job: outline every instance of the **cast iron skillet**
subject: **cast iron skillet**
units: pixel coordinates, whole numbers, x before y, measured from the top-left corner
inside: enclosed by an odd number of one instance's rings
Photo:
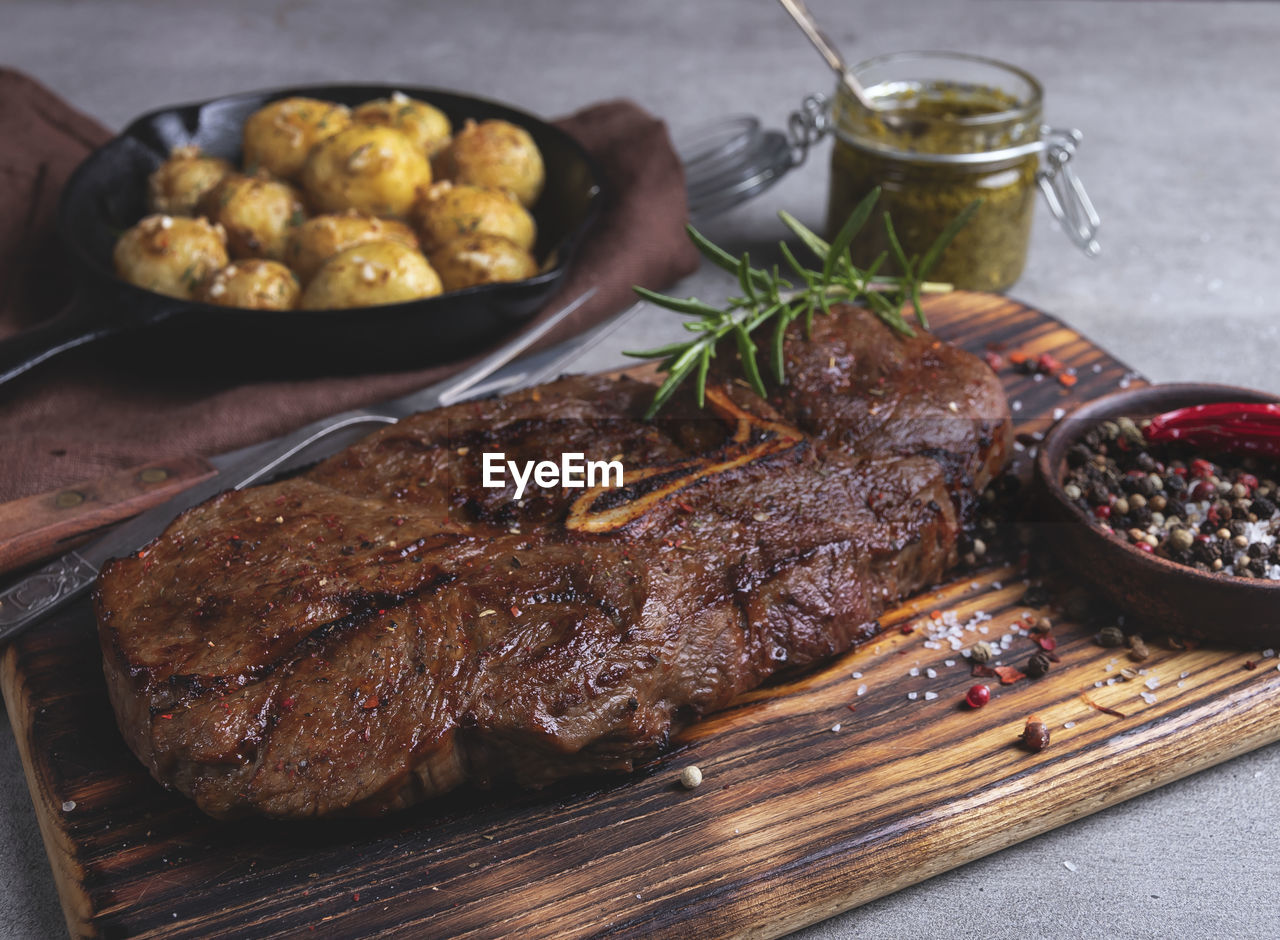
[[[494,340],[534,314],[558,287],[572,253],[598,212],[601,196],[599,170],[588,154],[567,134],[537,118],[495,102],[434,89],[384,85],[339,85],[289,88],[241,94],[156,111],[136,119],[120,135],[90,155],[71,176],[59,201],[58,231],[83,280],[70,304],[55,319],[0,343],[0,383],[58,353],[113,334],[131,331],[127,346],[149,359],[169,358],[188,370],[206,362],[223,371],[264,370],[277,374],[384,371],[416,367],[461,357]],[[399,91],[439,107],[457,128],[467,119],[503,119],[528,129],[544,156],[547,185],[533,211],[539,232],[534,254],[543,269],[537,276],[517,283],[485,285],[408,303],[338,310],[265,312],[222,307],[175,299],[130,285],[114,275],[111,252],[118,234],[144,216],[147,177],[177,145],[195,144],[207,153],[240,162],[242,124],[249,114],[273,99],[303,95],[352,106]]]

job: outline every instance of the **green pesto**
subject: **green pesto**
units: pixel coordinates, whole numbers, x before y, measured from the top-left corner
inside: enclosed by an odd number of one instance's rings
[[[888,120],[861,107],[850,95],[838,94],[834,112],[838,135],[833,152],[828,207],[828,230],[833,232],[868,191],[881,187],[878,211],[888,212],[907,256],[922,254],[951,220],[975,199],[982,205],[949,246],[929,277],[966,289],[1000,291],[1016,282],[1024,266],[1036,196],[1037,155],[965,165],[927,163],[912,159],[912,154],[956,154],[987,153],[1034,141],[1039,134],[1039,114],[1019,110],[1020,103],[1002,91],[986,86],[939,82],[912,85],[877,98]],[[867,225],[850,246],[855,265],[869,265],[883,250],[892,253],[883,226]]]

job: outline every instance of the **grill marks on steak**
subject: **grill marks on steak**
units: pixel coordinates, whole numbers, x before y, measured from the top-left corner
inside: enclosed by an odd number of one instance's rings
[[[540,784],[583,771],[622,770],[663,748],[681,721],[717,708],[781,669],[803,667],[873,634],[875,617],[896,598],[937,580],[954,558],[959,521],[946,474],[931,458],[850,450],[837,428],[685,488],[616,534],[588,536],[565,529],[564,518],[581,489],[544,493],[515,505],[511,492],[479,488],[479,450],[505,450],[511,459],[545,459],[567,449],[599,459],[622,452],[628,469],[698,459],[727,446],[726,428],[681,403],[661,422],[638,421],[653,389],[638,383],[580,376],[507,397],[421,414],[377,433],[301,477],[220,497],[185,513],[142,556],[118,560],[104,573],[96,596],[109,690],[127,741],[155,775],[219,817],[251,811],[281,818],[392,810],[467,782]],[[993,375],[972,357],[949,353],[977,386],[969,403],[999,394]],[[779,418],[769,405],[735,388],[737,403],[766,421]],[[971,439],[968,459],[993,465],[998,458]],[[821,409],[796,395],[778,410]],[[796,360],[788,372],[795,383],[812,363]]]

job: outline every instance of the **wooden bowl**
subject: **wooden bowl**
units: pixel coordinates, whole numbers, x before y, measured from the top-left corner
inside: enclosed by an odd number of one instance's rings
[[[1157,630],[1189,635],[1233,645],[1271,647],[1280,646],[1280,581],[1266,581],[1205,572],[1139,550],[1120,537],[1107,534],[1063,493],[1067,451],[1101,421],[1127,415],[1134,417],[1154,414],[1196,404],[1233,401],[1276,402],[1277,396],[1253,390],[1221,385],[1189,383],[1136,387],[1108,395],[1082,405],[1052,428],[1042,443],[1036,459],[1037,498],[1044,518],[1052,524],[1043,528],[1043,539],[1066,567],[1131,616]]]

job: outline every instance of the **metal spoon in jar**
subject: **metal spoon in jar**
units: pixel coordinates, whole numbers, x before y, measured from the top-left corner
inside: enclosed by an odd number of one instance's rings
[[[868,93],[849,68],[844,57],[821,29],[802,0],[779,0],[803,32],[863,108],[877,116],[888,130],[912,132],[916,122],[881,107]]]

